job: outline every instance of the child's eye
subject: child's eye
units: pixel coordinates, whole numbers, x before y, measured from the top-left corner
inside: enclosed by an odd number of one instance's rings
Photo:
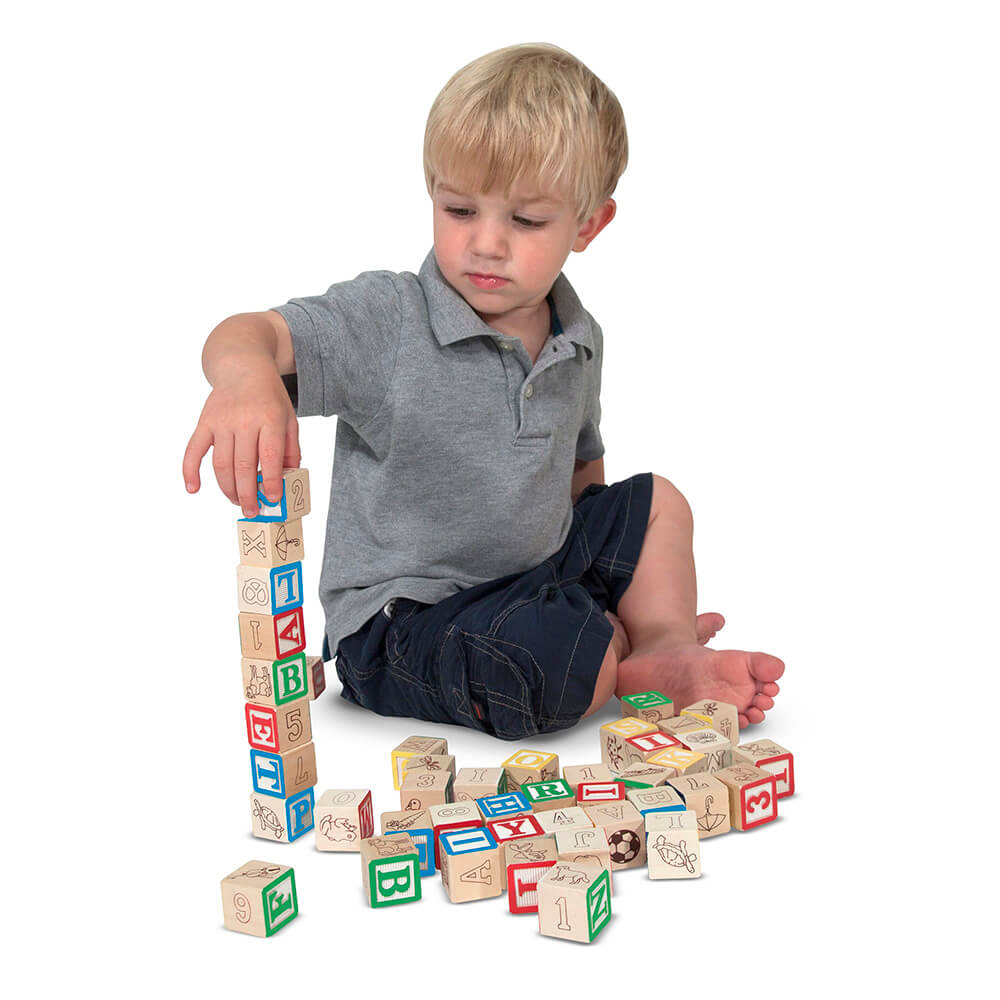
[[[514,221],[526,228],[533,229],[540,229],[546,225],[546,221],[535,221],[514,215]],[[445,212],[459,218],[467,218],[472,214],[472,210],[464,208],[452,207],[446,207]]]

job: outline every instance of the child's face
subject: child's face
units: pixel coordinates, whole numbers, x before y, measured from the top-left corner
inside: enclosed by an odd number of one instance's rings
[[[491,323],[504,316],[503,324],[516,328],[521,322],[528,328],[572,250],[582,251],[615,212],[612,200],[582,225],[576,221],[575,210],[561,192],[522,182],[512,189],[508,200],[498,188],[484,195],[456,190],[460,187],[445,178],[435,182],[433,200],[434,238],[435,256],[444,277],[485,321]],[[474,275],[496,275],[507,280],[492,284],[475,280]]]

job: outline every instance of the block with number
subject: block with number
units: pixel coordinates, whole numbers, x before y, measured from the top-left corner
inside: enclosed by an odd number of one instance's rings
[[[523,749],[516,752],[503,762],[502,766],[506,780],[506,791],[520,792],[522,783],[539,782],[557,778],[559,767],[558,755]]]
[[[322,657],[318,656],[306,657],[306,668],[309,686],[307,697],[311,700],[317,699],[326,689],[325,668]]]
[[[312,736],[309,705],[308,701],[300,700],[279,706],[272,706],[247,703],[245,707],[245,719],[248,743],[255,749],[279,754],[310,741]]]
[[[622,801],[626,797],[624,784],[616,779],[609,781],[595,781],[581,782],[578,786],[576,792],[576,804],[583,806],[595,804],[607,801]]]
[[[590,943],[607,924],[611,915],[611,901],[609,872],[595,864],[558,861],[537,883],[539,930],[543,935]]]
[[[687,808],[685,802],[676,789],[668,785],[658,787],[642,789],[631,789],[627,794],[628,801],[632,803],[646,821],[650,813],[665,811],[683,811]]]
[[[272,615],[241,612],[239,616],[239,631],[242,655],[246,658],[256,660],[283,660],[304,650],[306,643],[302,607]]]
[[[460,768],[455,776],[454,789],[455,801],[475,800],[503,794],[506,788],[503,768],[493,767],[489,768]]]
[[[607,765],[614,771],[620,771],[632,763],[627,751],[625,742],[628,738],[657,731],[657,726],[634,717],[628,716],[600,726],[601,754],[603,763]]]
[[[737,750],[741,759],[746,761],[775,775],[776,779],[777,797],[780,799],[793,795],[795,790],[794,763],[792,753],[771,740],[763,739],[737,746]]]
[[[669,735],[682,738],[683,734],[701,729],[712,729],[710,722],[700,716],[681,714],[673,718],[661,721],[658,725],[661,731]]]
[[[665,784],[671,778],[677,775],[677,769],[661,766],[660,764],[632,764],[620,773],[616,778],[628,789],[653,787]]]
[[[520,793],[508,793],[501,795],[490,795],[475,800],[475,804],[484,820],[490,820],[531,814],[533,810],[530,802]]]
[[[416,755],[433,754],[447,754],[447,741],[442,738],[419,736],[410,736],[396,747],[391,753],[391,757],[393,777],[393,788],[399,790],[405,760]]]
[[[315,785],[317,781],[315,746],[311,741],[281,753],[250,749],[252,786],[254,790],[262,794],[279,798],[287,798]]]
[[[572,806],[538,813],[536,818],[544,833],[555,834],[561,830],[567,830],[592,827],[593,823],[583,808],[579,806]]]
[[[563,777],[569,784],[575,795],[580,782],[597,782],[614,780],[614,775],[609,767],[605,764],[590,764],[586,765],[567,765],[563,767]]]
[[[749,765],[739,764],[713,773],[714,777],[723,783],[728,790],[730,817],[733,828],[740,830],[752,829],[777,818],[777,798],[776,779],[773,774]]]
[[[609,844],[603,828],[595,827],[589,829],[579,829],[559,832],[555,835],[556,847],[559,860],[597,864],[609,872],[609,887],[613,895],[613,880],[611,876],[612,868]]]
[[[674,706],[672,700],[660,692],[656,691],[649,691],[626,696],[621,699],[622,716],[633,716],[655,724],[674,716]]]
[[[257,478],[258,486],[257,497],[259,513],[253,517],[241,519],[250,523],[273,522],[282,522],[300,519],[309,514],[311,508],[308,470],[301,468],[290,468],[283,470],[281,496],[273,503],[269,501],[263,489],[263,476],[259,472]]]
[[[304,557],[304,546],[301,520],[286,523],[278,522],[268,523],[252,522],[242,519],[237,522],[240,563],[247,566],[268,567],[284,566],[293,563],[302,561]]]
[[[448,769],[437,771],[417,771],[406,774],[400,787],[400,800],[402,808],[406,810],[421,810],[435,804],[441,804],[452,801],[453,776]]]
[[[401,778],[405,779],[407,773],[432,773],[440,771],[448,771],[454,780],[456,772],[454,755],[445,754],[436,754],[432,755],[415,755],[401,760]]]
[[[504,874],[500,859],[500,847],[488,829],[480,827],[461,830],[446,831],[439,837],[442,882],[451,902],[457,903],[500,896],[504,889]]]
[[[311,787],[288,798],[278,798],[254,792],[250,797],[252,836],[284,843],[292,843],[314,828],[314,793]]]
[[[655,879],[697,878],[701,876],[700,844],[695,813],[688,811],[664,813],[655,813],[647,816],[647,826],[648,878]]]
[[[429,806],[428,810],[434,835],[436,864],[440,867],[440,839],[442,834],[449,831],[483,826],[483,819],[477,806],[474,802],[451,802]]]
[[[629,801],[583,807],[584,811],[595,826],[603,828],[610,848],[611,861],[613,870],[626,869],[642,865],[646,859],[645,830],[643,817]]]
[[[711,727],[734,745],[737,743],[739,734],[738,716],[739,712],[736,705],[710,699],[704,699],[682,709],[680,715],[691,715],[703,719],[707,719]]]
[[[299,606],[303,603],[302,562],[295,562],[279,567],[253,567],[240,564],[237,568],[237,591],[238,607],[241,612],[275,615]]]
[[[409,835],[418,852],[421,878],[426,878],[436,874],[435,849],[435,838],[428,810],[419,811],[399,811],[382,813],[380,817],[381,831],[384,836],[392,836],[398,833],[404,833]]]
[[[256,704],[281,705],[302,698],[309,699],[311,678],[305,655],[300,653],[283,660],[251,659],[246,657],[241,660],[243,679],[243,690],[245,699]]]
[[[647,763],[659,765],[674,769],[678,775],[707,771],[705,755],[682,747],[672,747],[652,755]]]
[[[419,855],[416,847],[408,834],[399,833],[388,836],[367,838],[361,841],[360,850],[363,885],[370,907],[377,908],[421,900],[421,881]]]
[[[668,784],[680,794],[684,801],[687,809],[694,812],[696,816],[700,839],[705,839],[727,833],[731,830],[728,788],[713,775],[706,772],[674,778]]]
[[[316,848],[321,851],[354,852],[359,851],[361,842],[374,834],[374,819],[370,789],[335,789],[322,792],[315,808],[315,832]]]
[[[228,929],[260,937],[269,937],[294,919],[298,912],[298,906],[294,875],[292,867],[251,859],[221,880],[224,926]]]
[[[688,749],[703,754],[705,758],[705,771],[712,772],[732,765],[732,742],[715,729],[696,730],[681,737],[683,743]]]
[[[524,782],[521,786],[521,794],[530,802],[532,810],[536,813],[576,805],[576,798],[571,787],[564,779],[554,778],[545,781],[537,782]]]

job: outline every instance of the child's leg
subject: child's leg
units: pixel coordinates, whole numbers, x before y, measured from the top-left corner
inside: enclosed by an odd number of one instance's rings
[[[614,693],[619,696],[655,688],[670,696],[680,708],[707,696],[738,705],[741,726],[762,721],[779,689],[775,681],[783,674],[784,663],[769,654],[711,650],[699,645],[696,615],[696,583],[691,543],[693,527],[690,510],[684,497],[664,478],[654,475],[652,503],[646,535],[632,580],[616,609],[628,636],[624,644],[616,634],[602,665],[590,713]]]

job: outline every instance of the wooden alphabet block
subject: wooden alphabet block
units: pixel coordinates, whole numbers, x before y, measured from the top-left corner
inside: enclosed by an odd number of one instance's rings
[[[670,747],[682,745],[678,739],[661,731],[656,731],[627,738],[624,742],[625,746],[624,756],[629,766],[646,763],[655,754]]]
[[[278,798],[287,798],[315,785],[317,781],[315,746],[311,741],[281,753],[250,749],[252,786],[255,792]]]
[[[315,837],[317,850],[324,851],[354,852],[359,851],[361,842],[374,834],[374,819],[370,789],[337,789],[323,791],[315,809]]]
[[[302,562],[298,561],[277,567],[254,567],[240,564],[237,568],[237,594],[239,611],[274,616],[303,604]]]
[[[627,793],[628,801],[633,804],[646,821],[650,813],[664,811],[684,811],[686,807],[684,800],[674,787],[667,785],[658,787],[641,789],[632,789]]]
[[[302,698],[309,699],[311,677],[304,652],[282,660],[275,660],[243,658],[241,662],[242,668],[244,697],[251,703],[277,706]]]
[[[544,935],[588,943],[592,942],[611,918],[611,898],[609,873],[596,864],[559,861],[543,875],[537,884],[539,931]]]
[[[646,858],[645,830],[643,817],[631,802],[625,801],[584,807],[584,811],[595,827],[603,827],[610,849],[610,855],[613,870],[637,867],[643,864]]]
[[[227,929],[260,937],[269,937],[293,920],[299,911],[293,868],[251,859],[221,880],[224,925]]]
[[[616,777],[627,789],[634,788],[644,788],[653,787],[665,784],[669,779],[677,775],[677,770],[660,765],[648,763],[644,764],[632,764]]]
[[[261,472],[257,475],[258,487],[257,501],[259,513],[253,517],[240,519],[250,523],[285,522],[291,520],[299,520],[309,514],[311,509],[308,470],[299,468],[291,468],[283,470],[281,496],[275,503],[271,503],[264,492]]]
[[[583,808],[579,806],[572,806],[539,813],[535,817],[544,833],[553,835],[562,830],[568,830],[592,827],[594,824]]]
[[[737,743],[739,734],[738,709],[735,705],[711,699],[704,699],[689,706],[681,711],[680,715],[692,715],[703,720],[707,720],[712,729],[718,732],[733,745]]]
[[[648,878],[655,879],[697,878],[701,876],[700,848],[696,816],[692,811],[649,814],[647,820]]]
[[[245,718],[248,743],[255,749],[279,754],[310,741],[312,736],[308,701],[299,700],[280,706],[272,706],[247,703],[245,707]]]
[[[682,713],[674,718],[663,720],[658,725],[661,731],[681,739],[684,733],[704,729],[712,728],[710,722],[703,718],[693,715],[686,715]]]
[[[276,522],[268,523],[256,523],[241,519],[237,522],[240,563],[248,566],[269,567],[283,566],[304,560],[304,546],[301,520],[285,523]]]
[[[369,905],[376,908],[421,900],[421,881],[418,852],[411,838],[405,832],[388,836],[367,838],[361,841],[360,852],[363,884]]]
[[[626,696],[621,699],[622,717],[633,716],[650,723],[657,724],[661,721],[674,716],[674,704],[670,698],[658,691],[649,691]]]
[[[310,700],[315,700],[326,690],[325,668],[322,657],[318,656],[306,657],[306,667],[309,680],[309,690],[307,696]]]
[[[451,902],[457,903],[500,896],[504,889],[504,874],[500,859],[500,847],[487,828],[479,827],[461,830],[446,831],[439,837],[442,882]]]
[[[606,801],[621,801],[625,799],[625,787],[622,782],[615,780],[609,781],[595,781],[581,782],[577,788],[576,795],[576,804],[582,806],[597,804]]]
[[[400,788],[400,800],[402,808],[406,810],[417,810],[426,809],[435,804],[441,804],[452,801],[453,776],[449,770],[444,769],[437,771],[415,771],[405,775]]]
[[[418,755],[431,754],[447,754],[447,741],[442,738],[419,736],[409,736],[392,751],[391,756],[394,789],[399,790],[403,772],[403,765],[408,758]]]
[[[793,795],[795,790],[794,763],[792,753],[771,740],[763,739],[740,745],[737,749],[743,758],[748,760],[754,765],[775,775],[776,779],[777,797],[780,799]]]
[[[400,810],[380,813],[381,834],[385,834],[397,832],[409,832],[414,829],[425,828],[432,828],[429,810]]]
[[[281,798],[253,793],[250,797],[252,827],[251,832],[253,836],[283,843],[291,843],[303,836],[314,828],[314,793],[311,787],[288,798]]]
[[[532,814],[522,816],[510,817],[498,820],[488,820],[485,824],[498,843],[502,845],[512,840],[528,838],[536,838],[544,836],[546,832],[542,827],[540,819]]]
[[[455,762],[455,756],[446,754],[435,754],[433,755],[416,755],[407,758],[403,758],[400,765],[403,779],[409,773],[432,773],[444,770],[449,772],[453,779],[456,773]]]
[[[614,775],[609,767],[605,764],[590,764],[586,765],[567,765],[562,768],[564,778],[569,784],[575,795],[580,782],[597,782],[614,780]]]
[[[650,757],[648,763],[655,764],[674,769],[678,775],[705,771],[707,762],[704,754],[681,747],[672,747],[665,750],[660,751]]]
[[[705,758],[705,771],[712,772],[732,765],[732,743],[719,732],[713,729],[694,731],[683,735],[682,741],[688,749],[703,754]]]
[[[505,776],[502,768],[461,768],[456,775],[454,785],[454,795],[456,801],[476,800],[481,798],[504,794],[506,790]]]
[[[594,827],[590,829],[580,829],[558,832],[555,837],[558,860],[596,864],[608,871],[609,878],[609,889],[613,895],[613,884],[610,848],[604,828]]]
[[[491,820],[532,814],[532,806],[522,793],[507,793],[502,795],[493,795],[474,800],[483,820]]]
[[[607,765],[614,771],[620,771],[633,762],[629,759],[625,742],[628,738],[657,731],[657,726],[634,717],[629,716],[606,724],[600,727],[601,750],[602,762]]]
[[[440,839],[442,834],[448,831],[483,826],[483,820],[478,808],[473,802],[458,803],[432,804],[428,809],[434,834],[435,852],[435,860],[440,868]]]
[[[538,905],[537,884],[540,879],[556,862],[555,858],[547,860],[508,865],[506,871],[506,882],[508,893],[508,907],[510,912],[516,914],[537,913]],[[528,842],[516,842],[520,844]]]
[[[733,828],[740,830],[752,829],[777,818],[777,793],[775,776],[767,771],[748,765],[740,764],[713,773],[714,777],[723,783],[728,789],[730,817]]]
[[[428,810],[412,811],[399,811],[382,813],[380,817],[381,831],[384,836],[392,836],[399,833],[405,833],[410,837],[418,852],[421,879],[436,875],[435,838]]]
[[[713,775],[706,772],[671,779],[668,784],[680,794],[684,801],[687,809],[694,812],[696,816],[700,840],[730,832],[731,825],[728,788]]]
[[[544,781],[557,778],[559,769],[558,755],[525,749],[521,749],[510,756],[502,765],[506,779],[506,791],[520,792],[522,783]]]
[[[510,888],[509,871],[511,867],[536,865],[543,862],[554,863],[558,858],[555,837],[547,835],[530,837],[522,837],[502,842],[498,841],[500,846],[504,865],[507,872],[507,888]]]
[[[240,612],[238,620],[242,655],[246,658],[256,660],[283,660],[304,650],[306,643],[302,608],[299,607],[273,616],[255,613]]]
[[[536,813],[576,805],[576,799],[570,785],[564,779],[554,778],[549,780],[538,782],[524,782],[521,786],[521,795],[530,802],[532,810]]]

